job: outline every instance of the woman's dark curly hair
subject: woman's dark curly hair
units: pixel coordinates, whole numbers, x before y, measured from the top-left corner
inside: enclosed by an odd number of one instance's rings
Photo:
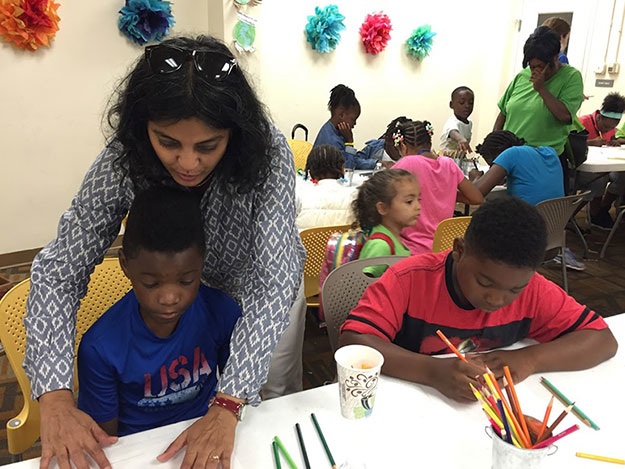
[[[272,161],[271,125],[264,107],[258,99],[242,70],[238,66],[223,80],[218,82],[205,78],[196,71],[192,60],[185,62],[180,70],[166,74],[158,74],[153,72],[143,54],[126,78],[121,83],[111,100],[114,101],[108,112],[108,123],[112,130],[111,142],[117,141],[124,146],[117,163],[134,183],[147,180],[150,185],[170,180],[170,176],[158,158],[149,140],[147,127],[149,121],[174,123],[184,119],[197,118],[214,129],[230,129],[230,138],[224,154],[213,173],[223,181],[232,184],[240,194],[248,192],[262,185],[270,173]],[[232,54],[223,43],[213,37],[201,35],[196,38],[180,37],[165,40],[162,44],[189,50],[216,52],[231,58]]]
[[[390,205],[397,192],[395,185],[396,182],[405,178],[416,180],[415,174],[402,169],[388,169],[374,174],[358,188],[358,194],[356,198],[352,203],[352,209],[355,218],[359,225],[364,229],[372,228],[378,225],[382,222],[382,217],[378,211],[376,205],[378,202],[382,202],[386,205]]]
[[[546,26],[540,26],[529,36],[524,45],[523,52],[524,54],[522,67],[525,68],[532,59],[537,59],[547,64],[551,67],[555,66],[556,57],[560,52],[561,43],[559,34],[552,29]]]

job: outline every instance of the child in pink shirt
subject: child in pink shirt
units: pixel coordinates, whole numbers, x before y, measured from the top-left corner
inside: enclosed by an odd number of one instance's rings
[[[401,234],[402,240],[410,250],[412,255],[428,252],[432,249],[433,237],[437,226],[442,220],[452,217],[456,201],[474,205],[482,203],[483,197],[479,190],[467,179],[451,158],[445,157],[437,157],[431,150],[431,139],[433,132],[431,124],[427,121],[408,121],[399,125],[393,135],[394,143],[402,157],[393,168],[408,170],[416,175],[421,186],[421,214],[415,226],[404,228]]]

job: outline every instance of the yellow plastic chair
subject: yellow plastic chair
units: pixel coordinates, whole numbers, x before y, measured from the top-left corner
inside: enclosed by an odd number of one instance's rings
[[[17,416],[6,423],[6,430],[9,454],[18,455],[29,449],[40,436],[40,419],[38,402],[30,399],[30,383],[22,367],[26,343],[26,334],[23,321],[26,311],[26,301],[30,287],[30,279],[26,279],[15,286],[0,300],[0,340],[4,346],[7,357],[16,377],[24,398],[23,408]],[[76,336],[75,349],[77,350],[82,336],[97,319],[117,301],[130,290],[131,284],[121,269],[117,258],[107,258],[96,268],[91,276],[87,294],[81,301],[76,320]],[[75,378],[75,392],[78,388],[78,382]],[[74,371],[76,377],[76,362]]]
[[[313,144],[310,142],[302,140],[298,140],[288,139],[288,143],[291,148],[293,154],[295,166],[295,170],[301,169],[305,170],[307,158],[313,147]]]
[[[329,239],[332,234],[338,232],[342,233],[348,231],[351,225],[339,225],[337,226],[331,226],[317,227],[303,230],[300,234],[303,244],[306,250],[306,258],[304,268],[304,283],[307,306],[319,307],[319,278],[325,254],[325,250]]]
[[[471,220],[470,215],[465,217],[457,217],[446,219],[440,222],[435,231],[434,236],[432,250],[434,253],[446,251],[453,248],[453,242],[456,237],[463,237]]]

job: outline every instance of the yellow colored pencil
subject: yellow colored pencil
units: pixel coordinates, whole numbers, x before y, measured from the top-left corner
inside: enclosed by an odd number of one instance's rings
[[[521,426],[509,407],[506,399],[502,397],[501,389],[500,389],[492,372],[484,374],[484,377],[491,388],[495,389],[494,395],[500,399],[501,399],[506,417],[514,434],[520,443],[521,441],[524,448],[529,448],[531,445],[526,439],[524,434],[523,434]]]
[[[503,422],[487,401],[483,397],[475,387],[470,383],[469,383],[475,396],[481,403],[484,410],[491,419],[502,429],[504,428]],[[513,444],[520,448],[524,447],[518,442],[519,440],[515,436],[514,432],[513,430],[512,438]]]
[[[576,456],[582,458],[583,458],[600,461],[613,463],[616,464],[625,465],[625,460],[616,458],[613,458],[596,455],[588,454],[586,453],[576,452]]]

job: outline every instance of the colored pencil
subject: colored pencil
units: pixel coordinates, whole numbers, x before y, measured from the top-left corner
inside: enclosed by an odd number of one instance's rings
[[[272,443],[273,452],[276,466],[276,469],[281,469],[281,465],[280,458],[278,452],[278,447],[276,442],[275,439]]]
[[[443,341],[458,357],[459,358],[466,363],[468,363],[468,361],[458,350],[448,339],[440,329],[436,331],[436,332]]]
[[[484,399],[471,383],[469,383],[474,393],[478,399],[482,404],[483,409],[492,421],[495,422],[500,429],[504,428],[503,424],[500,418],[490,406]],[[514,446],[521,448],[523,447],[518,441],[514,434],[511,435]]]
[[[504,410],[513,432],[525,448],[531,447],[531,443],[526,438],[523,432],[520,424],[512,412],[502,393],[498,383],[493,373],[489,368],[485,377],[488,383],[493,386],[496,392],[495,395],[499,397],[502,401]]]
[[[616,458],[613,458],[595,455],[585,453],[577,452],[576,451],[576,456],[582,458],[590,459],[600,461],[613,463],[618,464],[625,465],[625,460]]]
[[[519,413],[514,400],[509,386],[505,377],[503,379],[503,386],[507,396],[508,401],[510,404],[511,408],[517,419],[519,419]]]
[[[578,430],[579,430],[579,426],[576,424],[573,425],[559,434],[547,439],[542,442],[538,444],[533,446],[532,449],[538,449],[543,448],[549,446],[553,443],[566,436]]]
[[[497,425],[495,421],[486,414],[487,418],[489,421],[494,432],[495,431],[501,438],[501,431],[502,429]]]
[[[548,423],[548,419],[549,419],[553,404],[554,398],[554,396],[551,396],[551,398],[547,407],[541,426],[540,430],[537,437],[536,443],[537,443],[542,440],[541,439]]]
[[[274,441],[286,459],[291,469],[297,469],[297,467],[290,455],[283,444],[278,436],[274,436]]]
[[[565,408],[564,410],[557,418],[548,428],[546,432],[546,433],[550,433],[551,431],[552,435],[555,429],[568,414],[572,409],[574,405],[574,403]]]
[[[323,433],[320,427],[316,417],[314,413],[311,413],[311,417],[313,421],[314,425],[323,445],[331,466],[334,469],[338,469],[329,448]]]
[[[502,422],[503,422],[507,437],[506,436],[506,441],[511,444],[512,444],[511,433],[507,418],[506,418],[501,398],[497,402],[498,407],[502,416]]]
[[[547,378],[541,377],[541,383],[546,389],[566,406],[571,405],[573,401],[571,401],[558,390]],[[588,426],[596,430],[600,429],[598,425],[597,425],[576,406],[573,406],[572,413],[581,421]]]
[[[306,469],[311,469],[310,464],[307,453],[300,427],[299,423],[296,423],[296,429],[298,440],[304,461]]]
[[[518,418],[521,424],[524,433],[528,441],[531,445],[531,440],[529,432],[526,423],[524,415],[521,408],[511,375],[510,371],[508,366],[504,366],[503,368],[507,383],[510,390],[511,391],[515,406],[518,412]]]

